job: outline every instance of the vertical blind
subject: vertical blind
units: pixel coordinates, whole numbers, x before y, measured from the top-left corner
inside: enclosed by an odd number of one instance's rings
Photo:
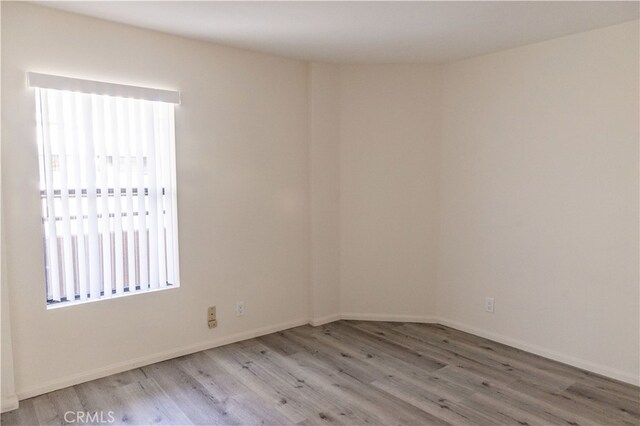
[[[40,185],[46,277],[46,293],[48,303],[94,300],[179,285],[175,175],[174,98],[169,97],[173,92],[35,74],[29,74],[30,86],[35,87],[40,169]],[[127,97],[127,94],[146,97],[142,98]]]

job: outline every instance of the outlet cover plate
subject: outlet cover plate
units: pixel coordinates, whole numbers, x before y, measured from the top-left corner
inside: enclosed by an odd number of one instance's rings
[[[494,313],[495,309],[495,301],[493,297],[486,297],[485,300],[485,311],[490,313]]]

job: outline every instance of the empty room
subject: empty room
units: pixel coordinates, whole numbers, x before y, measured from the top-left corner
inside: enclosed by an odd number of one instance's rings
[[[640,1],[282,1],[0,1],[0,150],[1,425],[427,425],[640,425]]]

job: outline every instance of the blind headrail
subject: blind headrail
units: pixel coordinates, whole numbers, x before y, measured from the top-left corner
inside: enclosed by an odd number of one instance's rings
[[[152,101],[180,104],[180,92],[168,90],[143,87],[73,78],[33,72],[27,72],[27,77],[28,87],[69,91],[128,98],[140,99]]]

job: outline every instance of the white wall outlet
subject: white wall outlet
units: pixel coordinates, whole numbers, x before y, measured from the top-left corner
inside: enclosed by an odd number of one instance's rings
[[[236,305],[236,316],[241,316],[245,315],[245,303],[243,302],[237,302]]]
[[[494,313],[494,306],[495,302],[493,297],[486,297],[485,300],[485,311],[490,313]]]

